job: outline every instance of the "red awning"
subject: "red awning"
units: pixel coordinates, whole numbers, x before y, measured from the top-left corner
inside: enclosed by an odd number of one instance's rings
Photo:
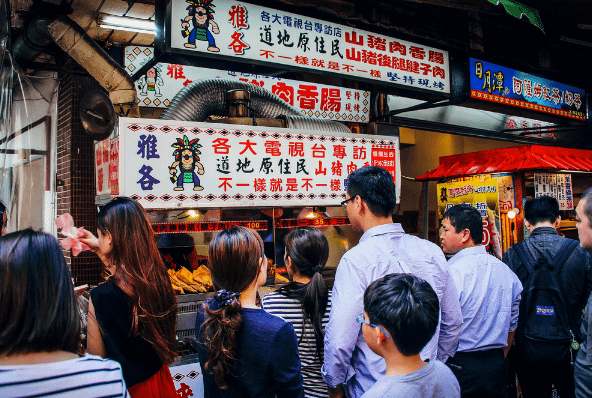
[[[559,171],[579,171],[592,172],[592,150],[584,150],[534,145],[524,145],[522,146],[490,150],[440,157],[440,165],[435,169],[416,178],[416,180],[436,180],[444,178],[460,177],[468,175],[540,170]]]

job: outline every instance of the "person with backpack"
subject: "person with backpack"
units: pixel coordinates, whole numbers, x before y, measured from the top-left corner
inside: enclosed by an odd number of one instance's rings
[[[524,286],[520,308],[520,314],[516,336],[513,358],[523,398],[551,396],[551,383],[555,387],[562,398],[575,397],[572,350],[577,348],[582,339],[580,332],[581,314],[592,288],[592,272],[590,272],[590,256],[573,240],[562,237],[556,230],[560,222],[559,205],[556,199],[547,196],[526,200],[524,207],[525,224],[529,232],[529,237],[524,241],[514,245],[505,254],[503,260],[518,277]]]
[[[482,214],[470,205],[463,204],[451,207],[444,213],[442,225],[443,231],[441,238],[442,248],[445,253],[453,255],[448,262],[451,274],[458,293],[463,320],[456,354],[445,362],[456,376],[460,386],[462,398],[506,398],[506,358],[513,339],[518,320],[518,314],[522,285],[517,276],[509,270],[507,266],[495,257],[487,253],[482,243],[483,235]]]

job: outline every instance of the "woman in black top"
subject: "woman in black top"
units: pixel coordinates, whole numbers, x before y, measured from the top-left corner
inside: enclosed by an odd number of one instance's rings
[[[98,238],[87,230],[81,241],[89,245],[104,263],[110,276],[106,282],[91,291],[88,321],[88,352],[115,360],[121,363],[126,384],[132,397],[150,397],[152,393],[159,397],[175,397],[176,391],[167,366],[176,358],[176,299],[164,264],[156,246],[152,229],[145,211],[137,202],[128,198],[120,197],[111,201],[100,210],[97,220]]]

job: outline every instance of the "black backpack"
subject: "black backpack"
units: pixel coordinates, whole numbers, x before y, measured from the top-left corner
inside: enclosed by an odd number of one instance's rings
[[[577,241],[567,239],[552,260],[542,257],[535,261],[524,241],[513,246],[529,274],[523,285],[522,299],[520,303],[518,324],[516,336],[516,343],[522,350],[527,361],[561,361],[570,360],[570,347],[573,337],[569,324],[568,315],[559,281],[559,276],[563,266],[569,257],[578,245]]]

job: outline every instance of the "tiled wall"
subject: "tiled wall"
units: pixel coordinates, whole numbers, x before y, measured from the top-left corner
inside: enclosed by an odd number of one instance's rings
[[[79,104],[82,97],[87,91],[100,88],[93,78],[69,73],[60,73],[58,111],[57,164],[57,173],[56,180],[64,184],[57,187],[57,216],[67,212],[71,214],[77,227],[83,227],[96,234],[96,222],[97,208],[95,204],[94,149],[94,141],[85,133],[79,117]],[[76,285],[88,283],[94,286],[102,280],[101,276],[103,265],[96,255],[90,252],[83,252],[77,257],[72,256],[70,251],[66,251],[65,255],[72,272]]]

